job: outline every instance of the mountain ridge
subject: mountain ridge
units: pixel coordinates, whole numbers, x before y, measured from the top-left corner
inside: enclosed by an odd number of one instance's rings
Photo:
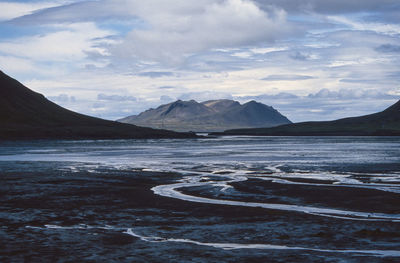
[[[48,100],[41,94],[33,91],[26,87],[0,70],[0,139],[4,140],[33,139],[106,139],[151,138],[181,138],[194,137],[193,134],[178,133],[170,131],[158,130],[110,121],[81,114],[64,108]]]
[[[209,100],[200,103],[194,100],[186,101],[178,100],[171,103],[161,105],[154,109],[147,110],[139,114],[126,117],[118,120],[124,123],[128,123],[156,128],[165,128],[178,131],[195,131],[199,132],[222,131],[228,128],[259,127],[270,127],[282,124],[292,123],[288,119],[272,107],[253,101],[242,104],[234,100],[222,99],[220,100]]]
[[[269,128],[247,129],[235,129],[229,130],[219,133],[212,133],[215,135],[244,135],[267,136],[400,136],[400,99],[399,101],[380,112],[356,117],[351,117],[330,121],[314,121],[295,123]]]

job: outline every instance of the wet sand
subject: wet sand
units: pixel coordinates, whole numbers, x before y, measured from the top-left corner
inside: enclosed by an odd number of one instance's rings
[[[117,169],[106,166],[97,166],[89,168],[83,164],[70,164],[75,169],[66,169],[64,164],[53,162],[17,162],[11,166],[6,162],[0,162],[1,177],[0,192],[1,199],[0,214],[1,262],[96,262],[100,261],[115,262],[348,262],[399,262],[398,250],[400,242],[400,223],[384,221],[363,221],[324,217],[299,212],[217,204],[195,203],[157,195],[150,189],[159,185],[174,184],[185,176],[178,173],[151,172],[132,169]],[[361,189],[357,192],[342,188],[338,191],[319,187],[319,192],[311,191],[305,186],[272,183],[255,179],[231,184],[244,194],[238,197],[243,201],[266,201],[285,202],[280,196],[286,196],[288,202],[296,201],[301,203],[345,209],[350,207],[354,210],[368,210],[369,205],[365,205],[364,200],[383,213],[398,214],[396,199],[393,193],[374,194],[368,189]],[[181,191],[192,195],[212,197],[217,193],[207,188],[188,187]],[[330,197],[338,199],[337,203],[330,201]],[[246,197],[246,191],[251,192],[251,197]],[[264,199],[267,192],[270,200]],[[259,190],[259,197],[253,197]]]

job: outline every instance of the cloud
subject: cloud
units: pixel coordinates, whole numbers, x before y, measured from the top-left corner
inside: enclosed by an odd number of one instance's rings
[[[305,75],[287,75],[284,74],[280,75],[270,75],[266,77],[261,79],[261,80],[272,81],[292,81],[305,80],[314,79],[314,77]]]
[[[270,95],[272,94],[263,94],[252,96],[241,96],[235,97],[235,99],[244,100],[290,100],[299,98],[300,97],[296,95],[291,93],[285,92],[279,92],[281,93]]]
[[[97,102],[92,105],[92,110],[97,111],[104,111],[102,110],[106,109],[106,104]]]
[[[74,3],[68,3],[61,5],[38,10],[35,12],[18,17],[12,20],[13,23],[20,24],[48,24],[71,23],[76,23],[92,21],[98,21],[106,19],[120,18],[120,19],[132,17],[134,14],[131,9],[132,5],[128,3],[133,1],[117,0],[104,0],[102,1],[82,1]]]
[[[168,103],[174,101],[175,99],[167,95],[164,95],[160,96],[160,102],[163,103]]]
[[[167,76],[171,76],[175,75],[171,72],[161,72],[155,71],[151,71],[149,72],[143,72],[138,74],[139,76],[143,76],[153,78],[158,78]]]
[[[112,94],[113,95],[108,95],[103,93],[99,93],[101,94],[98,94],[97,99],[103,101],[137,101],[137,98],[135,97],[126,95],[124,96]]]
[[[8,55],[6,56],[0,55],[0,68],[5,71],[10,73],[11,74],[19,72],[32,72],[35,68],[34,64],[30,61],[26,59]]]
[[[384,44],[382,45],[381,45],[375,48],[375,50],[380,52],[387,53],[400,53],[400,45]]]
[[[378,21],[370,22],[361,20],[351,19],[347,17],[343,16],[327,16],[326,19],[333,22],[343,26],[344,25],[354,30],[365,31],[373,31],[382,34],[393,36],[400,34],[400,27],[397,23],[393,23],[391,24],[384,21]]]
[[[290,58],[295,59],[293,60],[305,61],[310,59],[312,57],[309,55],[298,51],[296,52],[295,53],[290,55]]]
[[[386,75],[387,77],[391,79],[400,80],[400,71],[396,71],[398,72],[391,72]]]
[[[381,80],[373,79],[364,79],[360,78],[362,79],[356,78],[351,78],[347,79],[341,79],[340,82],[345,83],[355,83],[372,84],[377,84],[381,83]]]
[[[113,33],[109,31],[97,28],[93,23],[80,23],[61,26],[55,26],[54,30],[58,30],[55,32],[51,32],[39,35],[29,36],[0,42],[0,52],[17,57],[21,57],[33,59],[36,61],[44,61],[61,62],[59,61],[69,62],[83,59],[87,56],[85,52],[90,51],[94,51],[102,53],[108,53],[105,49],[97,45],[102,42],[102,38],[106,44],[108,41],[106,37]]]
[[[369,11],[373,12],[384,11],[389,11],[395,8],[399,8],[399,2],[396,0],[382,0],[378,1],[374,0],[365,0],[361,1],[357,0],[291,0],[256,0],[256,1],[260,7],[267,8],[271,5],[278,6],[285,9],[286,11],[291,12],[297,13],[302,12],[310,12],[310,11],[319,13],[328,14],[348,13],[353,12],[365,12]]]
[[[179,96],[178,99],[183,100],[189,100],[204,101],[218,99],[231,99],[233,98],[231,94],[230,93],[220,92],[209,91],[205,91],[203,92],[196,92],[184,93]]]
[[[270,43],[288,34],[292,29],[286,18],[286,14],[282,10],[274,9],[268,13],[259,9],[252,1],[243,0],[207,1],[203,0],[189,7],[184,1],[176,3],[176,8],[167,8],[163,13],[151,12],[142,18],[149,24],[149,28],[134,30],[127,34],[122,43],[113,47],[112,52],[115,56],[135,59],[141,61],[153,61],[172,66],[182,64],[185,59],[192,54],[214,49],[253,45],[259,43]]]
[[[66,103],[70,102],[72,103],[76,102],[76,100],[75,96],[70,96],[67,94],[60,94],[57,96],[49,96],[48,99],[54,102],[59,103]]]
[[[225,5],[223,3],[234,2],[237,8],[245,8],[250,5],[256,6],[265,12],[269,12],[274,8],[283,9],[287,12],[294,13],[308,13],[313,12],[325,14],[346,14],[352,12],[385,12],[390,13],[400,8],[398,0],[365,0],[361,1],[357,0],[255,0],[238,1],[218,0],[178,1],[176,1],[172,4],[163,0],[149,0],[145,1],[137,0],[101,0],[99,1],[80,1],[73,3],[69,1],[62,1],[26,3],[4,2],[2,7],[7,7],[10,11],[8,15],[2,14],[8,18],[19,17],[13,22],[24,23],[71,23],[88,21],[121,20],[128,20],[135,18],[141,21],[153,18],[149,20],[157,19],[168,24],[174,21],[167,21],[168,17],[168,13],[197,15],[201,10],[214,5]],[[241,2],[249,5],[240,5]]]
[[[62,1],[44,1],[24,3],[9,1],[3,1],[1,2],[0,3],[0,10],[4,10],[0,13],[0,21],[3,20],[9,20],[36,12],[39,10],[56,6],[62,3],[60,2]]]
[[[328,89],[322,89],[318,91],[319,92],[309,94],[307,98],[320,99],[340,99],[345,100],[364,99],[368,98],[369,99],[394,99],[398,98],[398,96],[394,96],[390,94],[376,90],[372,90],[350,89],[341,89],[337,91],[332,91]]]
[[[176,88],[177,87],[171,86],[162,86],[158,87],[159,89],[166,90],[172,90]]]
[[[287,20],[285,11],[277,8],[268,8],[268,10],[261,10],[252,0],[200,0],[195,2],[177,1],[172,4],[162,0],[152,0],[144,1],[134,0],[130,1],[124,0],[104,0],[102,1],[85,1],[46,9],[14,19],[13,23],[28,24],[46,24],[77,23],[118,19],[116,20],[138,20],[133,25],[132,31],[123,38],[121,43],[110,49],[113,54],[120,59],[135,59],[141,61],[154,61],[169,65],[174,65],[182,63],[186,57],[194,53],[219,48],[243,46],[252,45],[256,43],[271,43],[275,40],[294,32],[293,27]]]

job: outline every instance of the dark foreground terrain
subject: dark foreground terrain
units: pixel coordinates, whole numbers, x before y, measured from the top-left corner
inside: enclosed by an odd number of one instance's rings
[[[65,141],[6,142],[0,145],[0,262],[286,262],[346,262],[361,263],[400,262],[400,138],[388,137],[348,137],[293,137],[225,137],[216,139]]]
[[[335,262],[398,262],[400,256],[378,256],[360,252],[340,252],[352,248],[367,250],[398,250],[400,242],[400,224],[391,222],[356,221],[314,216],[300,213],[221,205],[196,204],[155,195],[150,189],[156,185],[172,183],[181,177],[175,174],[123,170],[118,171],[105,167],[99,167],[89,171],[78,167],[72,171],[51,163],[37,163],[21,162],[11,169],[1,164],[1,177],[0,236],[1,240],[0,257],[1,262],[148,262]],[[350,198],[356,199],[351,208],[366,209],[365,203],[358,199],[365,197],[368,202],[382,202],[383,207],[376,204],[371,205],[385,212],[396,212],[398,200],[392,193],[368,198],[368,191],[356,193],[346,190],[336,203],[345,207]],[[302,246],[307,249],[264,249],[250,248],[226,249],[205,245],[176,241],[172,239],[184,239],[207,243],[268,244],[294,247]],[[316,202],[322,194],[327,198],[331,193],[308,192],[304,189],[292,192],[293,186],[278,188],[293,198],[308,199]],[[249,185],[263,191],[277,191],[276,185],[265,183],[261,185]],[[125,233],[130,229],[147,240]],[[236,186],[245,192],[247,186]],[[325,252],[306,248],[332,250]]]

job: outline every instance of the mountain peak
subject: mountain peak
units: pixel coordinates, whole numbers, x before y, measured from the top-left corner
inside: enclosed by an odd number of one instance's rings
[[[144,126],[170,129],[178,131],[220,131],[234,127],[269,127],[284,124],[291,123],[287,118],[271,107],[255,101],[251,101],[242,105],[237,101],[226,99],[204,101],[200,103],[194,100],[186,101],[178,100],[174,102],[160,106],[154,110],[148,110],[143,112],[138,115],[129,116],[118,121],[128,123]]]
[[[267,106],[267,105],[260,103],[254,100],[252,100],[248,102],[243,104],[243,106],[248,107],[252,107],[263,106]]]
[[[250,100],[252,101],[249,101],[243,104],[245,107],[245,105],[250,106],[261,106],[266,107],[264,106],[268,107],[272,108],[272,107],[256,101],[254,100]]]
[[[220,99],[218,100],[211,100],[203,102],[201,103],[204,105],[210,108],[211,108],[217,112],[220,112],[225,111],[230,109],[228,108],[240,106],[240,103],[236,101],[227,99]]]

